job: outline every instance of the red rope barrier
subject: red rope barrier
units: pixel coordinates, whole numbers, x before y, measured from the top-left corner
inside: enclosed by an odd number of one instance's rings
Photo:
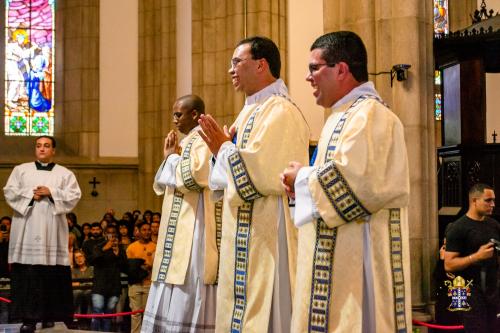
[[[459,330],[464,329],[464,326],[462,325],[447,326],[441,325],[432,324],[423,322],[416,320],[412,320],[413,324],[424,326],[431,328],[443,330]]]
[[[132,315],[145,312],[143,311],[145,310],[135,310],[137,311],[125,312],[118,313],[104,314],[74,314],[74,318],[106,318],[117,317],[121,316]]]
[[[132,315],[139,313],[143,313],[145,310],[135,310],[137,311],[126,312],[107,314],[74,314],[74,318],[108,318],[121,316]],[[459,330],[464,329],[464,326],[462,325],[447,326],[427,323],[416,320],[412,320],[413,324],[414,324],[431,328],[443,330]],[[0,301],[7,303],[11,303],[12,301],[6,298],[0,297]]]
[[[137,311],[125,312],[118,313],[104,314],[74,314],[74,318],[105,318],[116,317],[121,316],[132,315],[145,312],[143,311],[145,310],[135,310]],[[6,298],[0,297],[0,301],[3,302],[7,303],[11,303],[12,301]]]

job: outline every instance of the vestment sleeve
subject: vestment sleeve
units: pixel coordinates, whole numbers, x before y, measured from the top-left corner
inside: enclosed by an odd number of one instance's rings
[[[154,179],[153,189],[157,195],[163,195],[165,191],[167,186],[172,186],[173,188],[176,184],[176,178],[175,171],[181,157],[177,154],[170,154],[166,160],[164,160],[158,169]]]
[[[296,178],[294,186],[295,188],[295,200],[294,223],[297,228],[307,223],[311,222],[315,219],[320,218],[316,208],[311,196],[308,185],[308,180],[311,174],[315,170],[311,167],[302,167],[299,171]]]
[[[404,129],[398,118],[382,104],[374,100],[368,100],[359,105],[360,109],[355,112],[341,134],[341,143],[336,149],[332,159],[327,163],[318,165],[309,178],[309,189],[318,212],[329,227],[334,227],[366,217],[384,208],[392,208],[403,207],[408,204],[409,190],[409,175],[406,148],[404,137]]]
[[[185,193],[192,191],[199,191],[208,186],[208,182],[211,153],[208,147],[197,133],[193,141],[187,144],[182,153],[181,159],[176,168],[176,187],[180,192]],[[187,149],[189,153],[185,153]]]
[[[306,165],[308,158],[309,129],[300,111],[290,103],[281,98],[277,98],[260,113],[255,115],[255,124],[251,132],[247,147],[239,148],[228,157],[227,161],[229,170],[227,174],[228,180],[227,197],[230,205],[238,206],[247,201],[251,201],[264,196],[275,195],[284,195],[284,191],[280,183],[279,174],[283,171],[290,161],[298,161]]]
[[[72,172],[67,172],[63,177],[62,181],[58,187],[49,187],[54,205],[54,215],[66,214],[70,212],[74,209],[81,197],[81,191],[75,176]]]
[[[15,211],[22,216],[25,216],[29,211],[31,207],[30,204],[33,198],[33,188],[25,185],[23,179],[23,175],[22,171],[19,167],[15,167],[12,172],[8,179],[6,186],[4,188],[4,194],[6,201],[11,208]]]

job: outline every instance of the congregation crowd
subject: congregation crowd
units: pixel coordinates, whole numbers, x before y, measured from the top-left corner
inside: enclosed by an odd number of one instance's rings
[[[68,244],[69,260],[71,268],[74,308],[76,314],[111,313],[144,309],[146,303],[151,277],[151,270],[158,237],[161,213],[147,210],[143,213],[139,210],[124,213],[121,219],[117,218],[114,209],[109,209],[98,222],[79,224],[76,214],[67,212],[66,217],[69,233]],[[12,218],[4,215],[0,220],[0,276],[3,280],[6,291],[3,295],[8,297],[9,270],[8,257],[9,237]],[[129,331],[131,322],[118,316],[115,320],[105,319],[81,320],[76,324],[78,328],[108,331],[114,330]],[[4,308],[0,321],[8,322],[8,309]],[[137,313],[138,321],[141,315]]]

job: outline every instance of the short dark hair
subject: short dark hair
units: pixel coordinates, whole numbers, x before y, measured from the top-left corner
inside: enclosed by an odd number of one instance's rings
[[[363,82],[368,81],[367,58],[367,52],[362,40],[358,35],[350,31],[338,31],[325,34],[315,40],[310,49],[312,51],[316,49],[322,49],[322,57],[328,64],[332,64],[340,62],[345,62],[349,67],[351,73],[358,82]]]
[[[50,139],[52,144],[52,148],[56,148],[56,141],[54,137],[45,135],[40,136],[36,137],[35,142],[36,143],[39,139],[44,138]]]
[[[487,189],[491,190],[494,190],[492,186],[482,183],[475,183],[470,189],[468,193],[470,199],[476,195],[477,194],[481,194],[485,192],[483,191]]]
[[[237,47],[244,44],[250,44],[250,52],[252,56],[252,59],[256,59],[256,60],[264,58],[269,65],[270,70],[273,77],[277,79],[280,78],[281,62],[279,50],[275,43],[270,39],[265,37],[259,36],[254,36],[241,40],[237,45]]]
[[[91,224],[87,222],[82,224],[82,229],[87,226],[90,228],[91,228]]]
[[[91,228],[98,227],[102,229],[101,224],[98,222],[94,222],[91,224]]]
[[[136,225],[136,226],[139,230],[143,227],[141,226],[148,225],[150,226],[150,223],[146,222],[141,222],[137,224]]]
[[[191,111],[196,110],[198,114],[205,114],[205,105],[203,100],[199,96],[192,94],[188,95],[186,95],[181,97],[176,101],[181,102],[183,102],[182,107],[187,109]]]
[[[12,222],[12,220],[10,216],[4,216],[0,218],[0,221],[7,220],[10,222]]]

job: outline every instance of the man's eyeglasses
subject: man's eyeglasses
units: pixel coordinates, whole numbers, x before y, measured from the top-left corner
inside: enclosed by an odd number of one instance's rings
[[[310,75],[311,75],[317,71],[322,67],[324,66],[333,67],[337,64],[333,63],[322,63],[318,64],[310,63],[308,66],[309,71]]]
[[[249,59],[251,58],[248,58],[242,59],[235,57],[237,58],[232,58],[230,62],[231,67],[233,68],[235,67],[240,63]]]

